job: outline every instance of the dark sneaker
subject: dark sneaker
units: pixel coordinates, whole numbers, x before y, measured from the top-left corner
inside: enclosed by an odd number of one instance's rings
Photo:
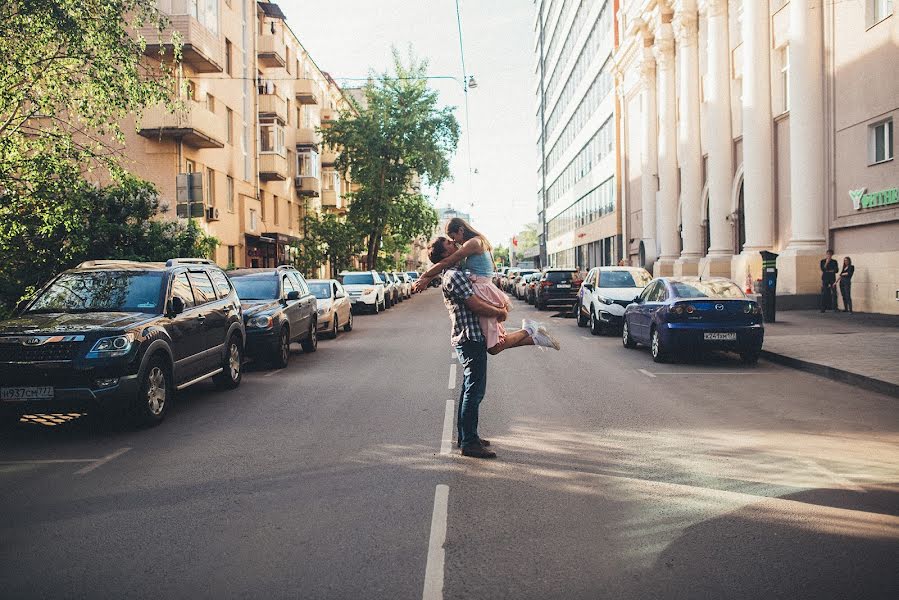
[[[496,453],[479,444],[472,444],[462,448],[461,451],[462,456],[486,459],[496,458]]]
[[[482,446],[487,447],[491,445],[489,441],[485,439],[481,438],[479,440]],[[461,443],[457,441],[456,447],[461,447]]]

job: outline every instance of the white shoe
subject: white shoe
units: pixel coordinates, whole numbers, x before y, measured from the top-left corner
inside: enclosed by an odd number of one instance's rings
[[[528,335],[532,337],[536,334],[539,329],[543,324],[532,320],[526,319],[522,319],[522,330],[527,331]]]
[[[553,348],[558,351],[561,347],[560,344],[556,338],[550,334],[544,325],[540,325],[535,333],[531,336],[534,341],[535,345],[548,348]]]

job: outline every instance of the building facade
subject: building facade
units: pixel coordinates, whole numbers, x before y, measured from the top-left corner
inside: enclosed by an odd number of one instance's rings
[[[598,265],[616,264],[622,254],[616,178],[616,132],[614,82],[615,0],[535,0],[536,11],[534,52],[535,56],[537,140],[539,265],[589,268]]]
[[[820,287],[819,261],[830,247],[839,261],[848,255],[854,262],[853,299],[857,310],[899,314],[899,166],[895,160],[894,121],[899,119],[899,78],[894,77],[899,56],[899,21],[893,0],[633,0],[623,2],[617,19],[621,38],[615,57],[619,108],[622,221],[627,254],[633,264],[645,265],[658,275],[700,274],[726,276],[740,283],[761,278],[761,250],[778,253],[778,292],[782,305],[815,307]]]
[[[349,183],[334,170],[335,149],[322,147],[320,130],[342,114],[350,114],[353,109],[333,79],[320,70],[288,25],[278,4],[253,0],[158,0],[159,9],[169,18],[169,26],[161,36],[154,30],[139,31],[147,41],[147,61],[159,60],[159,51],[175,32],[181,36],[183,61],[178,68],[181,108],[173,113],[163,106],[149,107],[129,128],[124,152],[129,170],[156,185],[169,218],[193,217],[202,228],[220,241],[214,257],[218,264],[239,267],[268,267],[291,262],[297,251],[295,244],[302,237],[304,217],[325,211],[344,212]]]

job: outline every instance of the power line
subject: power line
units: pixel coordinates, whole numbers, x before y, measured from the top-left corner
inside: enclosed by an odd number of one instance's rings
[[[472,158],[471,153],[469,108],[468,97],[468,76],[465,65],[464,48],[463,41],[459,0],[455,0],[456,12],[462,72],[462,78],[464,97],[465,121],[466,140],[468,159],[469,202],[470,207],[474,206]]]

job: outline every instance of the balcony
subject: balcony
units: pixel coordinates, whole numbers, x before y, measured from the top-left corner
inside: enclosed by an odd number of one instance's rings
[[[321,112],[321,120],[322,126],[329,125],[338,118],[338,114],[336,110],[329,108],[322,107]]]
[[[286,101],[282,98],[274,94],[260,94],[258,97],[258,113],[261,118],[276,118],[284,125],[287,121],[287,110]]]
[[[295,142],[298,147],[318,147],[321,142],[321,135],[313,128],[298,128],[296,131],[296,138]]]
[[[340,198],[335,190],[331,189],[322,190],[321,203],[322,207],[329,208],[341,208],[342,203]]]
[[[267,68],[284,68],[286,65],[286,51],[284,43],[274,35],[266,34],[259,37],[258,42],[257,55],[260,66]]]
[[[322,147],[321,160],[323,166],[330,166],[335,164],[338,156],[338,152],[329,145],[326,145]]]
[[[295,83],[295,92],[297,101],[303,104],[318,104],[318,91],[317,87],[312,80],[306,79],[298,79]]]
[[[298,195],[303,196],[316,198],[320,196],[320,180],[318,177],[304,176],[297,176],[295,179],[295,185]]]
[[[263,153],[259,155],[259,179],[262,181],[285,181],[288,176],[288,161],[285,157],[275,153]]]
[[[164,51],[166,58],[173,58],[174,48],[172,43],[172,35],[177,31],[182,41],[182,62],[197,72],[202,73],[223,72],[224,66],[224,43],[221,37],[203,26],[195,17],[188,15],[166,15],[169,22],[163,31],[159,32],[153,27],[141,27],[136,32],[146,40],[145,55],[159,57],[160,51]]]
[[[151,140],[169,139],[178,140],[194,148],[223,148],[227,135],[227,126],[225,121],[207,109],[205,104],[191,100],[185,103],[184,108],[171,112],[163,105],[157,105],[147,108],[140,119],[138,134]]]

